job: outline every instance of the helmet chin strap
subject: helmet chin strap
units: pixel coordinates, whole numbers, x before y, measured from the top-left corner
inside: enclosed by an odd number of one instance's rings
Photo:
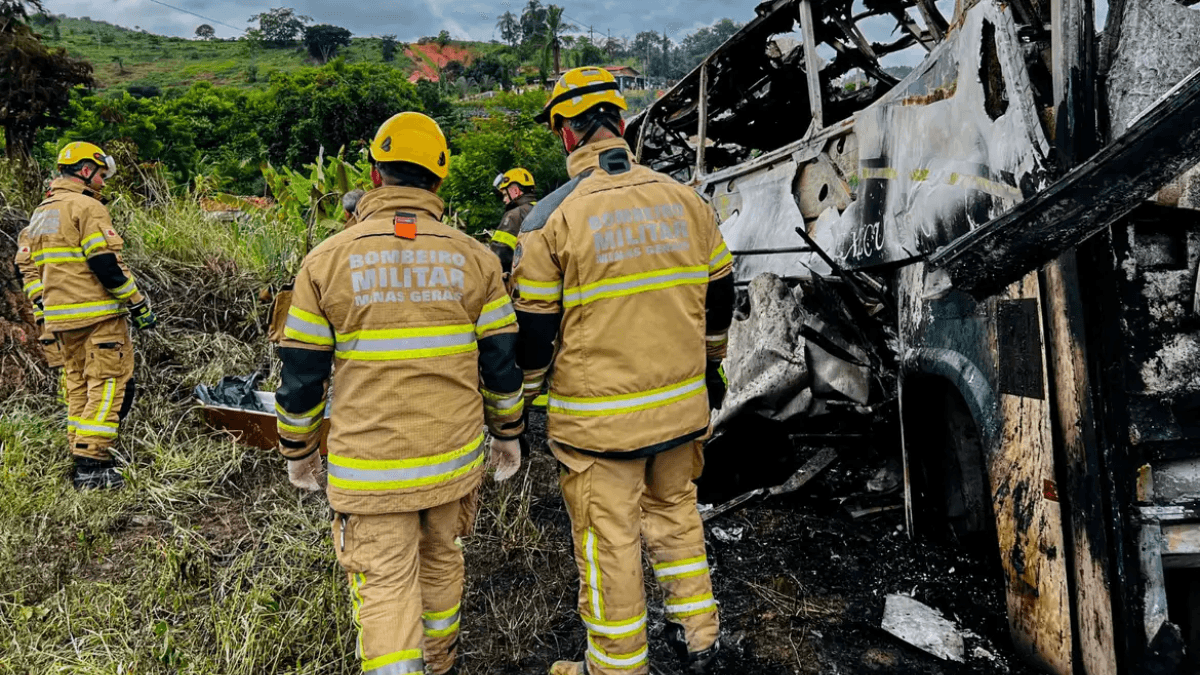
[[[572,153],[581,146],[585,145],[601,127],[608,130],[618,137],[623,136],[624,126],[624,119],[618,124],[614,124],[608,121],[592,123],[581,138],[577,136],[575,131],[571,128],[569,124],[565,124],[561,127],[562,135],[562,139],[568,155]]]

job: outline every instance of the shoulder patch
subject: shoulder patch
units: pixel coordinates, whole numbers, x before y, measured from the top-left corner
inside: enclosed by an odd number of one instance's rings
[[[542,229],[547,223],[549,218],[579,185],[586,178],[593,172],[589,170],[582,173],[539,201],[522,223],[521,233],[530,232]]]

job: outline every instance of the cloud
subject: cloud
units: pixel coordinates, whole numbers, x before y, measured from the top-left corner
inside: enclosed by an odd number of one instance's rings
[[[131,28],[135,26],[164,35],[191,37],[197,24],[211,23],[220,37],[235,37],[250,25],[247,21],[250,16],[277,6],[292,6],[300,13],[313,17],[315,23],[328,23],[345,27],[358,36],[394,34],[406,42],[447,29],[456,38],[487,41],[493,37],[497,17],[507,11],[520,14],[527,0],[502,0],[498,3],[475,0],[396,0],[370,5],[333,0],[161,0],[175,9],[147,0],[48,0],[47,7],[52,12],[77,17],[85,16]],[[564,7],[570,22],[577,25],[586,33],[589,26],[598,34],[631,37],[644,30],[665,31],[677,41],[696,28],[726,17],[743,23],[752,19],[758,0],[661,0],[651,3],[640,0],[604,0],[600,3],[577,0],[562,0],[554,3]],[[194,16],[180,10],[188,10],[207,18]]]

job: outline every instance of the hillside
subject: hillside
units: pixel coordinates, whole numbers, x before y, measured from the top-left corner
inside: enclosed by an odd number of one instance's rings
[[[274,70],[288,72],[313,64],[302,47],[252,50],[248,42],[236,40],[204,40],[162,36],[87,18],[58,17],[56,24],[44,24],[37,27],[49,46],[65,48],[72,56],[85,59],[93,64],[100,90],[133,86],[160,87],[188,86],[198,81],[209,81],[218,85],[240,87],[265,86]],[[432,79],[438,69],[453,59],[467,65],[479,56],[497,48],[487,43],[450,41],[444,48],[435,43],[406,46],[402,42],[391,65],[410,75],[417,72]],[[380,38],[353,38],[351,46],[342,52],[348,62],[383,63]]]

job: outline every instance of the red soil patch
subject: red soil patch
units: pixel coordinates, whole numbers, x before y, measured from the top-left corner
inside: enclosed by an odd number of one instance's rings
[[[406,50],[406,54],[413,62],[415,66],[415,71],[409,79],[414,82],[420,79],[427,79],[434,82],[439,81],[438,70],[445,67],[450,61],[457,61],[465,66],[469,66],[476,56],[468,49],[449,44],[443,47],[435,43],[421,44],[410,44]]]

